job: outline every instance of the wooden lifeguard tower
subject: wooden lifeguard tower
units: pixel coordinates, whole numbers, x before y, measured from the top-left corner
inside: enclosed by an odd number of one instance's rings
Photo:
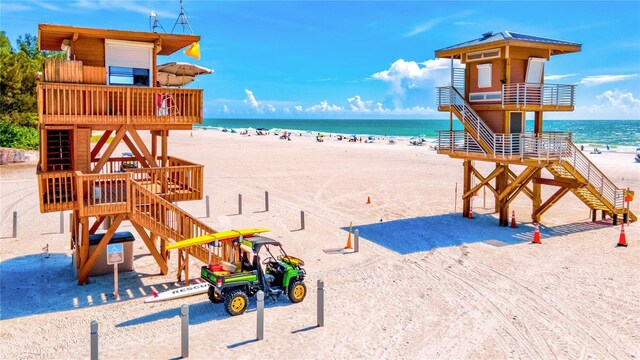
[[[174,205],[172,202],[203,199],[203,166],[169,155],[167,139],[171,130],[191,130],[193,124],[202,124],[203,91],[199,89],[162,88],[154,86],[156,78],[157,55],[169,55],[199,40],[199,36],[126,31],[40,24],[38,34],[40,50],[66,50],[68,60],[46,62],[43,80],[38,85],[38,111],[40,127],[40,162],[37,169],[41,213],[72,210],[71,243],[80,285],[87,282],[90,271],[123,221],[130,221],[148,248],[163,274],[168,274],[168,251],[164,250],[169,241],[177,242],[216,231]],[[209,251],[204,245],[178,251],[178,280],[184,271],[187,282],[189,254],[206,263],[209,259]],[[89,235],[96,233],[103,222],[107,223],[108,229],[93,252],[89,252]],[[120,156],[114,152],[119,144],[125,144],[132,156]],[[144,142],[139,132],[150,131],[151,147]],[[91,140],[93,134],[99,138],[94,145]],[[229,249],[223,248],[217,255],[228,253]],[[164,101],[170,95],[171,105]]]
[[[532,221],[539,222],[542,214],[567,193],[572,192],[592,210],[592,218],[595,222],[597,210],[610,214],[617,225],[619,215],[636,222],[636,216],[625,208],[624,199],[627,191],[617,187],[573,144],[570,133],[543,131],[543,115],[545,111],[573,111],[576,85],[544,84],[544,64],[554,55],[573,53],[581,51],[581,44],[504,31],[499,33],[488,32],[476,39],[435,51],[436,58],[451,59],[451,81],[449,86],[438,88],[438,110],[450,112],[451,125],[449,130],[439,132],[438,153],[464,160],[463,216],[468,217],[473,195],[484,186],[493,192],[500,225],[507,226],[509,222],[509,205],[521,192],[532,200]],[[483,175],[473,165],[473,161],[495,162],[495,168],[489,175]],[[559,188],[552,196],[542,201],[541,185],[553,186]],[[526,112],[533,113],[535,119],[533,132],[525,131]],[[453,116],[462,122],[465,130],[453,131]],[[520,165],[526,167],[517,175],[510,165]],[[478,184],[472,187],[472,176],[478,179]],[[454,64],[454,59],[459,60],[460,65]]]

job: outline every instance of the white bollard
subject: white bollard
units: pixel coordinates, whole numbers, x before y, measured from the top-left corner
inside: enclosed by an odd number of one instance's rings
[[[180,315],[181,319],[181,357],[186,359],[189,355],[189,309],[188,305],[183,304],[181,307],[181,311]]]
[[[300,212],[301,220],[301,230],[304,230],[305,228],[305,216],[304,211],[302,211]]]
[[[13,238],[17,238],[18,228],[17,230],[18,224],[18,215],[17,211],[13,211],[13,231],[12,236]]]
[[[257,293],[257,340],[259,341],[264,339],[264,292],[260,289]]]
[[[265,191],[265,212],[268,212],[269,210],[269,195],[268,191]]]
[[[210,218],[210,204],[209,197],[207,194],[205,197],[206,215],[207,218]]]
[[[238,214],[241,215],[242,213],[242,196],[240,193],[238,196]]]
[[[63,234],[64,232],[64,212],[61,211],[60,214],[60,234]]]
[[[98,323],[96,320],[92,320],[90,324],[90,329],[91,333],[90,337],[91,349],[91,360],[98,360]]]
[[[355,253],[359,252],[359,231],[357,228],[354,233],[354,251]]]

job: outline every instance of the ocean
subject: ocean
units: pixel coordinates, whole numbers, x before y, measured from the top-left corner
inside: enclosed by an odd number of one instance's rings
[[[364,135],[410,137],[424,135],[428,138],[437,138],[438,130],[447,130],[449,126],[449,120],[396,120],[366,119],[268,119],[213,119],[209,118],[204,120],[202,127],[243,129],[248,127],[255,128],[278,129],[340,134],[349,135],[353,134]],[[574,143],[589,146],[615,146],[636,147],[640,146],[640,120],[544,120],[544,131],[562,131],[574,133],[573,139]],[[459,120],[454,119],[454,129],[460,131],[463,127]],[[526,127],[529,132],[533,130],[533,120],[527,120]]]

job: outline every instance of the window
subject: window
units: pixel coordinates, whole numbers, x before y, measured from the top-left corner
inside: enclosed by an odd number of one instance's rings
[[[478,75],[478,87],[481,88],[491,87],[492,85],[492,64],[480,64],[482,65],[477,65]]]
[[[542,76],[546,59],[541,58],[537,58],[531,57],[533,58],[529,58],[525,82],[530,83],[540,84],[542,80]]]
[[[152,64],[153,60],[153,43],[125,41],[109,39],[105,39],[105,64],[108,71],[107,78],[107,85],[149,86],[153,84]]]
[[[499,58],[501,53],[500,49],[491,49],[489,50],[474,52],[466,54],[467,61],[474,61],[495,58]]]
[[[115,66],[109,66],[109,85],[126,85],[145,86],[149,86],[149,69],[132,68]]]

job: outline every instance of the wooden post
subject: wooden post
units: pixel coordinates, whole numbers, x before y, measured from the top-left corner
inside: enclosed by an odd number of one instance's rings
[[[264,292],[260,289],[257,293],[257,340],[259,341],[264,339]]]
[[[463,193],[467,193],[471,188],[471,182],[472,166],[470,160],[464,160],[463,165],[464,169],[463,180]],[[468,217],[471,205],[471,196],[463,199],[463,210],[462,217]]]
[[[103,227],[104,230],[108,230],[111,225],[111,216],[107,215],[106,215],[104,220]]]
[[[323,280],[318,280],[317,283],[317,288],[318,286],[317,293],[317,326],[319,327],[323,327],[324,325],[324,284]]]
[[[536,180],[541,178],[541,168],[534,173],[532,188],[533,192],[532,205],[532,221],[539,223],[541,216],[537,214],[539,209],[542,203],[541,186]]]
[[[206,195],[205,197],[206,215],[207,218],[210,218],[210,206],[209,195]]]
[[[181,319],[181,358],[187,358],[189,355],[189,309],[188,305],[183,304],[181,307],[181,311],[180,315]]]
[[[301,220],[301,230],[304,230],[305,228],[305,218],[304,211],[302,211],[300,212]]]
[[[62,210],[60,213],[60,234],[63,234],[64,232],[64,213]]]

